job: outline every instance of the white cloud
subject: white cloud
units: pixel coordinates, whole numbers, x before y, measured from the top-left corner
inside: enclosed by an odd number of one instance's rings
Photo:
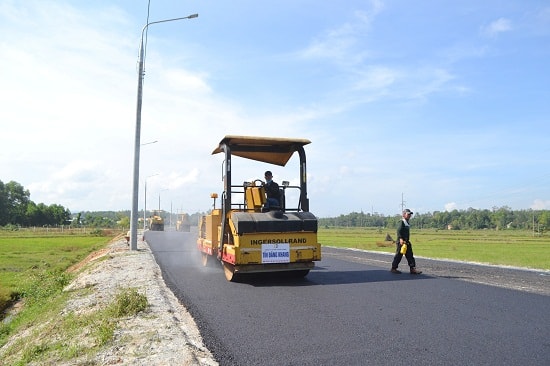
[[[519,75],[540,92],[527,94],[502,89],[502,57],[481,45],[468,32],[469,22],[458,21],[434,37],[412,27],[409,5],[384,7],[382,1],[366,1],[299,9],[312,15],[307,24],[295,13],[268,14],[271,19],[283,14],[300,34],[313,34],[310,39],[281,37],[280,29],[251,22],[225,23],[227,18],[201,17],[189,29],[189,37],[174,37],[173,29],[158,26],[150,36],[144,90],[141,143],[158,140],[157,144],[141,148],[140,202],[143,202],[144,176],[161,173],[147,184],[152,201],[164,187],[163,201],[179,195],[184,209],[201,210],[210,206],[209,193],[221,190],[221,157],[209,155],[225,134],[286,136],[308,138],[314,143],[307,146],[309,189],[315,214],[330,215],[373,206],[382,213],[399,211],[400,194],[406,191],[407,202],[426,211],[438,209],[451,197],[462,206],[494,189],[493,177],[515,178],[500,166],[519,169],[517,176],[525,175],[527,161],[544,168],[546,153],[540,152],[548,127],[543,123],[545,115],[543,67],[517,68]],[[59,203],[73,210],[127,209],[130,205],[137,80],[136,66],[142,14],[127,2],[114,2],[125,9],[116,9],[104,2],[0,1],[0,68],[3,72],[0,93],[1,144],[0,169],[2,181],[16,180],[31,191],[33,202]],[[493,10],[478,14],[483,19],[498,19],[482,28],[485,35],[493,37],[513,29],[524,30]],[[503,40],[503,46],[537,53],[541,65],[545,65],[544,45],[548,39],[523,36],[521,45],[512,37]],[[450,21],[456,21],[450,6],[415,5],[429,20],[435,11]],[[411,148],[407,164],[401,165],[398,145],[403,137]],[[254,75],[241,63],[244,57],[249,61],[261,59]],[[521,202],[531,202],[532,197],[548,197],[543,186]],[[520,135],[509,127],[515,124],[528,127],[537,118],[538,128],[522,128]],[[408,170],[406,181],[394,179],[397,167]],[[302,47],[301,58],[280,57]],[[524,116],[514,105],[523,105],[530,114]],[[549,203],[541,199],[532,206],[543,207]],[[264,40],[281,39],[276,47]],[[455,201],[444,206],[451,210],[457,207]],[[408,45],[399,42],[406,31]],[[522,54],[520,66],[525,64],[528,53]],[[242,56],[237,64],[230,53]],[[397,20],[388,26],[384,17]],[[506,79],[510,86],[520,79]],[[289,177],[275,171],[283,180]]]
[[[513,30],[512,29],[512,24],[510,20],[505,18],[499,18],[488,25],[481,27],[481,33],[485,36],[491,38],[497,37],[499,34]]]
[[[449,212],[454,210],[457,209],[457,204],[454,202],[449,202],[444,205],[445,211]]]
[[[180,95],[183,93],[195,95],[198,93],[204,94],[208,94],[212,92],[211,87],[205,82],[205,75],[198,75],[182,69],[168,69],[163,76],[168,86],[170,87]]]
[[[398,71],[389,67],[380,65],[382,66],[370,66],[366,69],[358,73],[358,77],[354,89],[361,90],[377,90],[379,91],[389,87],[393,84],[401,77],[401,73]]]
[[[114,177],[104,170],[100,161],[84,160],[73,160],[58,169],[54,169],[45,175],[40,177],[39,181],[32,182],[27,186],[32,196],[38,196],[42,198],[36,202],[39,203],[45,201],[46,204],[57,203],[64,205],[68,205],[68,203],[74,203],[86,197],[92,192],[103,186],[110,186],[109,181]],[[106,197],[111,196],[109,190],[101,192]]]
[[[192,184],[198,183],[199,172],[198,168],[192,168],[187,174],[183,174],[180,172],[171,172],[168,176],[169,185],[168,183],[167,189],[174,190],[181,188],[187,184],[194,183]]]
[[[332,61],[342,65],[353,65],[361,63],[366,56],[366,52],[359,47],[358,45],[376,17],[382,10],[384,6],[382,2],[378,0],[374,0],[369,3],[368,10],[355,11],[355,19],[351,22],[347,22],[334,29],[329,29],[312,41],[310,45],[298,53],[301,58],[308,59],[324,59]]]
[[[530,208],[534,210],[549,210],[550,208],[550,200],[547,200],[537,199],[531,204]]]

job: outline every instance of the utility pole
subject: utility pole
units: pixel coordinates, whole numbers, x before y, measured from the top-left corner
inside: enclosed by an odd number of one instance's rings
[[[404,196],[402,192],[401,208],[401,212],[403,212],[405,205],[406,202],[404,200]]]
[[[199,14],[193,14],[188,16],[151,22],[149,22],[142,28],[139,52],[138,75],[136,117],[133,171],[132,196],[130,231],[130,250],[137,250],[137,235],[138,213],[139,174],[140,152],[141,128],[141,117],[142,103],[145,53],[144,34],[150,25],[187,19],[197,18]]]

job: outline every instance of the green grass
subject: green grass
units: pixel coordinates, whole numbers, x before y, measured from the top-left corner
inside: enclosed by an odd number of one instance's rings
[[[96,364],[92,361],[86,362],[86,358],[92,358],[103,347],[111,341],[120,318],[134,315],[147,309],[148,303],[146,296],[140,293],[134,288],[121,288],[111,302],[95,311],[79,314],[74,313],[62,314],[63,308],[69,294],[61,293],[49,298],[42,311],[29,312],[18,321],[28,324],[40,325],[35,327],[4,350],[3,355],[6,364],[17,365],[26,365],[30,363],[41,364],[55,364],[66,361],[78,359],[85,360],[77,364]]]
[[[23,297],[29,301],[38,301],[41,297],[46,297],[53,291],[57,291],[68,283],[69,275],[65,272],[69,267],[85,258],[88,254],[105,246],[111,238],[86,236],[74,236],[40,237],[26,236],[24,237],[0,237],[0,309],[4,308],[10,301]]]
[[[7,305],[16,298],[24,303],[22,310],[7,322],[0,322],[0,347],[5,346],[2,350],[3,364],[24,365],[31,363],[42,364],[53,364],[77,358],[86,358],[111,341],[119,319],[123,317],[132,316],[146,309],[148,305],[146,296],[131,288],[121,288],[111,302],[93,312],[62,314],[68,298],[75,293],[61,291],[75,275],[66,271],[70,266],[79,262],[92,252],[105,247],[113,236],[103,237],[84,235],[40,236],[44,233],[17,235],[3,235],[0,231],[0,305]],[[26,334],[10,345],[5,345],[13,334],[21,334]],[[76,296],[84,296],[89,289],[78,289]]]
[[[423,230],[411,228],[411,239],[415,255],[432,258],[462,260],[475,262],[550,270],[550,262],[547,258],[550,250],[550,238],[546,236],[535,236],[529,231],[503,230],[499,231],[491,230],[455,231],[439,230]],[[394,244],[385,241],[387,233],[394,239],[396,238],[395,229],[347,228],[320,228],[318,238],[322,245],[354,248],[392,253],[396,250]]]
[[[21,300],[24,304],[23,310],[16,316],[8,322],[0,322],[0,346],[4,344],[11,335],[26,327],[52,308],[58,308],[57,303],[62,300],[62,290],[74,276],[66,271],[70,266],[79,262],[92,252],[104,247],[112,238],[88,236],[75,236],[41,237],[28,234],[24,236],[0,236],[0,310],[4,309],[14,302]],[[34,351],[39,352],[40,346]]]
[[[61,290],[72,279],[72,275],[66,272],[67,268],[85,258],[88,254],[105,246],[111,238],[75,235],[36,237],[28,234],[8,237],[0,235],[0,301],[8,302],[15,298],[22,298],[25,302],[24,310],[9,322],[0,324],[0,347],[6,343],[10,336],[26,329],[32,332],[8,348],[3,354],[6,364],[21,365],[31,363],[54,364],[60,361],[73,359],[91,354],[111,340],[119,317],[134,315],[148,307],[147,298],[133,289],[122,289],[113,301],[105,307],[91,313],[60,315],[70,294]],[[533,236],[532,232],[511,230],[493,231],[468,231],[420,230],[412,227],[411,238],[416,256],[454,259],[550,270],[550,264],[547,259],[550,246],[549,236]],[[322,245],[356,248],[393,253],[395,249],[393,243],[385,241],[387,233],[395,239],[395,229],[337,228],[319,228],[319,240]],[[87,343],[82,344],[83,335],[89,334]]]

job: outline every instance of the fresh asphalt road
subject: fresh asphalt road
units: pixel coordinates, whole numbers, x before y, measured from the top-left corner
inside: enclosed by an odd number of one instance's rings
[[[217,263],[203,268],[196,245],[196,226],[189,233],[167,232],[146,232],[146,238],[162,271],[166,283],[194,318],[200,330],[205,344],[221,365],[488,365],[550,365],[550,277],[547,272],[523,271],[507,268],[498,268],[438,261],[417,258],[417,264],[426,274],[412,276],[407,273],[396,275],[389,272],[391,256],[361,251],[323,247],[323,258],[305,279],[282,279],[275,276],[255,276],[237,283],[227,282],[222,269]],[[499,279],[512,278],[515,285],[486,285]],[[419,244],[415,251],[421,252]]]

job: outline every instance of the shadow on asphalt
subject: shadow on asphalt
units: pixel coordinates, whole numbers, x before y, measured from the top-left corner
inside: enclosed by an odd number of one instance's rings
[[[393,274],[386,270],[371,270],[349,271],[331,271],[327,270],[322,267],[317,267],[309,273],[309,275],[303,278],[297,278],[290,275],[274,273],[251,274],[242,276],[237,282],[251,285],[257,287],[284,286],[307,286],[370,283],[396,281],[408,281],[434,279],[435,277],[424,275],[411,275],[405,272],[401,274]]]
[[[412,275],[404,271],[402,274],[394,274],[389,272],[389,270],[361,270],[357,271],[312,271],[308,277],[311,282],[322,285],[341,284],[368,283],[396,281],[405,281],[418,280],[435,279],[433,277],[422,274],[418,275]]]

